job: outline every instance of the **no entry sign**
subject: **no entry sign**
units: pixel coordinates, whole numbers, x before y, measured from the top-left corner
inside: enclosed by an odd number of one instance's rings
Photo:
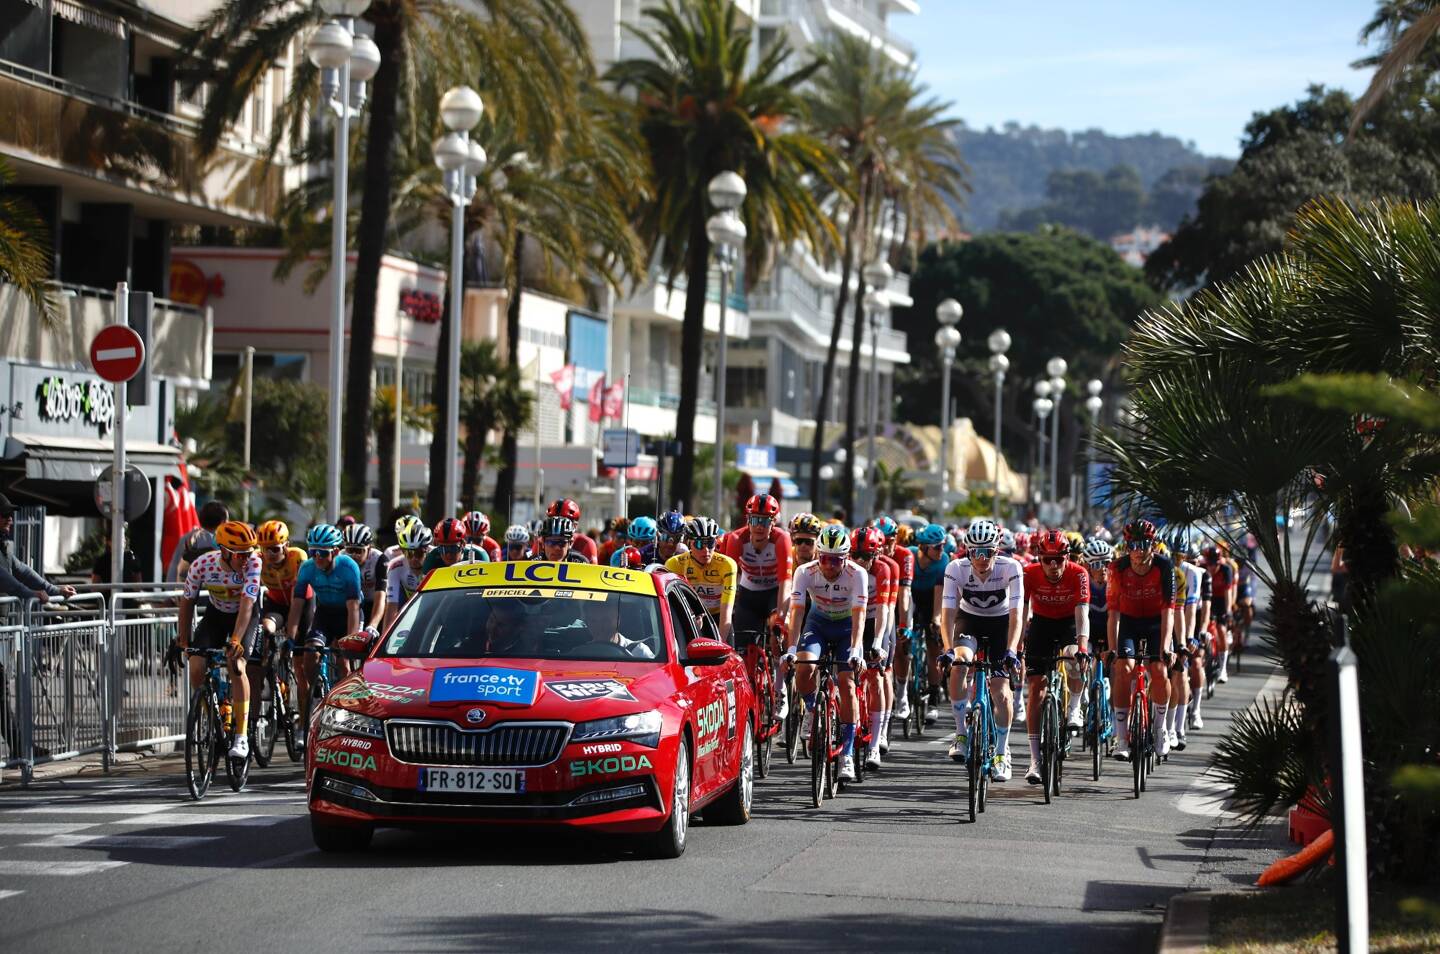
[[[92,367],[101,378],[112,383],[127,382],[139,372],[144,361],[145,353],[144,343],[139,334],[126,325],[112,324],[101,329],[92,341],[90,352]]]

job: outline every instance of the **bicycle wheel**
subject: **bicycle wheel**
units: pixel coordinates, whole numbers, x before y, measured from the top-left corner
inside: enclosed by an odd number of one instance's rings
[[[1040,745],[1040,770],[1044,801],[1048,805],[1052,800],[1052,786],[1056,762],[1056,752],[1058,744],[1055,709],[1052,698],[1048,693],[1042,708],[1042,727]]]
[[[825,798],[834,799],[838,792],[841,755],[832,753],[838,753],[840,746],[840,732],[837,691],[832,682],[827,687],[827,692],[824,702],[827,711],[826,720],[827,731],[823,743],[827,760]]]
[[[283,733],[287,757],[294,763],[301,763],[303,756],[299,746],[303,736],[300,729],[298,713],[295,708],[293,702],[296,698],[296,690],[293,670],[287,660],[280,665],[276,686],[279,693],[276,709],[279,726],[279,731]]]
[[[1144,719],[1139,705],[1131,711],[1129,722],[1129,730],[1132,749],[1131,755],[1134,796],[1138,799],[1144,790],[1143,776],[1144,748],[1145,742],[1144,731]]]
[[[757,777],[761,779],[768,777],[771,761],[773,734],[771,730],[774,724],[774,689],[767,656],[762,653],[757,664],[757,684],[760,688],[758,701],[761,708],[761,738],[756,739],[754,769]]]
[[[784,729],[784,747],[786,751],[786,760],[788,764],[794,764],[799,754],[800,744],[800,736],[803,720],[808,713],[803,701],[797,693],[792,679],[789,686],[790,710],[787,714]]]
[[[252,707],[253,714],[251,731],[252,749],[256,765],[264,769],[270,765],[279,728],[277,720],[277,694],[273,668],[268,667],[261,681],[260,697]]]
[[[966,720],[968,737],[966,764],[968,787],[968,811],[970,823],[977,821],[977,805],[981,797],[980,779],[982,774],[983,747],[980,743],[980,728],[978,724],[977,711],[973,707]]]
[[[1104,760],[1103,728],[1104,715],[1101,708],[1099,683],[1091,683],[1089,695],[1089,711],[1086,716],[1086,730],[1092,756],[1092,781],[1099,781],[1102,771],[1102,764]]]
[[[988,676],[981,672],[976,672],[983,683],[977,683],[976,696],[976,706],[979,710],[979,716],[977,720],[978,734],[970,736],[972,747],[978,744],[980,750],[978,800],[978,809],[983,814],[986,809],[991,771],[996,752],[996,732],[988,685]],[[983,692],[983,703],[980,701]]]
[[[207,686],[202,686],[194,691],[187,716],[184,748],[187,783],[192,798],[198,800],[204,797],[213,779],[215,764],[215,755],[218,743],[218,714]]]
[[[811,798],[813,807],[820,808],[828,790],[827,775],[829,755],[827,743],[829,737],[828,708],[822,700],[812,712],[810,751],[811,763]]]

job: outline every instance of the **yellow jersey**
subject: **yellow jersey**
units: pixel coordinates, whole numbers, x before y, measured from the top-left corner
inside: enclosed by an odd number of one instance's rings
[[[288,548],[282,561],[277,565],[273,565],[262,557],[261,582],[267,602],[285,605],[290,603],[295,583],[300,567],[307,559],[306,551],[294,546]]]
[[[707,611],[718,618],[724,607],[733,606],[737,579],[737,566],[734,560],[722,554],[712,552],[709,564],[701,565],[689,551],[671,557],[665,564],[667,569],[683,577],[699,595]]]

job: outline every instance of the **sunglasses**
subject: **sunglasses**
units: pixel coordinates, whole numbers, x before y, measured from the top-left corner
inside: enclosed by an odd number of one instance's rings
[[[1045,565],[1060,565],[1064,563],[1066,559],[1065,557],[1055,556],[1046,556],[1040,558],[1040,562]]]
[[[698,538],[693,541],[693,549],[700,550],[706,550],[713,549],[716,542],[714,538]]]
[[[273,555],[281,555],[288,549],[283,545],[277,545],[275,546],[266,547],[264,552]]]
[[[350,546],[345,548],[346,554],[363,555],[361,556],[368,554],[369,548],[365,546]]]
[[[751,526],[768,526],[774,524],[774,518],[756,515],[748,517],[748,524]]]
[[[819,559],[820,564],[824,566],[838,566],[845,562],[845,557],[829,555],[821,555]]]
[[[857,562],[867,562],[871,561],[875,558],[876,554],[872,553],[853,553],[851,558]]]
[[[227,556],[239,556],[241,555],[248,556],[254,552],[253,548],[239,549],[222,548]]]
[[[570,541],[569,538],[561,537],[549,537],[543,539],[543,545],[547,547],[558,547],[567,545]]]
[[[452,555],[460,553],[462,547],[459,545],[438,545],[435,549],[443,555]]]
[[[970,557],[987,560],[992,559],[997,552],[995,548],[972,548],[968,551]]]
[[[336,548],[312,548],[307,550],[308,555],[313,558],[324,557],[330,558],[335,556],[336,552]]]
[[[937,544],[921,544],[922,548],[928,550],[938,550],[943,549],[943,544]]]
[[[793,538],[793,544],[798,547],[802,546],[809,547],[813,547],[817,541],[813,538]]]
[[[403,549],[404,556],[408,559],[422,559],[426,554],[428,548],[422,547],[422,548]]]

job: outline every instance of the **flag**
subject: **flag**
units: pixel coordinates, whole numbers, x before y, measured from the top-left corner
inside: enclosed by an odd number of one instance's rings
[[[590,389],[588,398],[590,423],[599,423],[602,416],[602,405],[605,393],[605,376],[602,374],[595,380]]]
[[[178,474],[168,475],[165,481],[165,495],[163,517],[161,556],[162,566],[168,566],[175,549],[181,539],[187,534],[200,526],[194,496],[189,483],[187,464],[183,456],[178,463]]]
[[[550,375],[559,396],[560,406],[563,411],[568,411],[572,406],[575,381],[575,365],[567,364]]]
[[[615,383],[606,390],[604,398],[603,416],[618,421],[622,416],[624,405],[624,380]]]

